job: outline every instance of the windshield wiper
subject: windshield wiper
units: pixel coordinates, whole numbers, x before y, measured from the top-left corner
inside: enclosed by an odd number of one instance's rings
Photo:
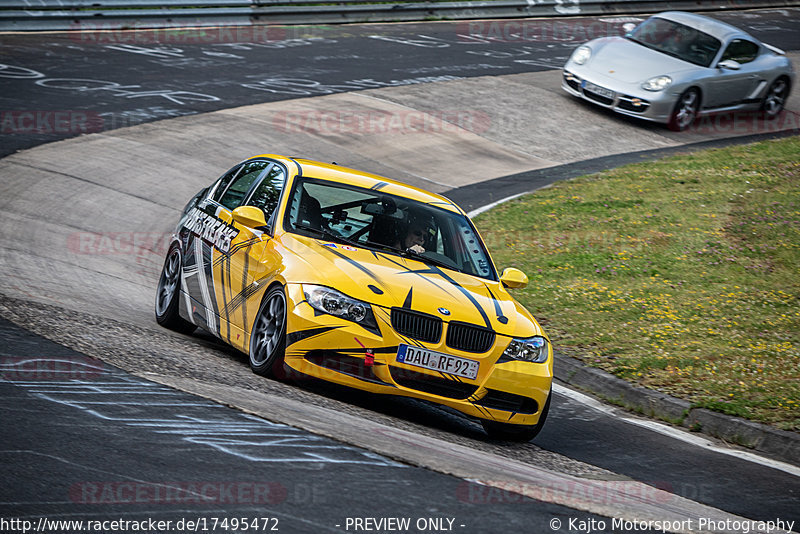
[[[435,259],[415,254],[411,257],[425,263],[432,264],[436,266],[445,268],[450,270],[454,270],[458,272],[462,272],[460,270],[450,265]]]
[[[654,49],[657,50],[655,47],[649,44],[634,37],[628,35],[627,39],[635,43],[650,49]]]
[[[294,228],[314,234],[319,239],[326,239],[344,244],[363,247],[363,243],[351,240],[345,237],[325,229],[317,228],[301,224],[295,224]]]
[[[300,224],[295,224],[294,228],[315,234],[319,238],[325,238],[345,244],[365,248],[375,249],[382,252],[389,252],[394,253],[402,257],[416,260],[425,263],[431,264],[451,270],[462,272],[461,270],[451,265],[436,259],[430,258],[407,249],[403,249],[380,243],[368,240],[364,242],[350,240],[343,236],[335,234],[329,231],[322,229]]]
[[[458,272],[463,272],[454,266],[433,258],[415,252],[410,249],[402,249],[385,245],[376,244],[375,245],[379,246],[385,251],[389,251],[397,254],[402,257],[412,259],[425,263],[431,264],[451,270],[454,270]]]
[[[649,44],[632,37],[627,37],[627,39],[631,41],[647,48],[664,54],[677,59],[691,63],[697,64],[683,57],[677,53],[658,47],[652,44]]]

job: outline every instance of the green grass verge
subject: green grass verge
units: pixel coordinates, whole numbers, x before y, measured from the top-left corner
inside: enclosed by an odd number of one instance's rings
[[[529,275],[530,286],[514,295],[542,321],[557,349],[629,381],[683,398],[698,406],[770,424],[786,430],[800,430],[800,137],[695,153],[625,167],[564,182],[507,203],[476,218],[476,223],[500,267],[517,266]]]

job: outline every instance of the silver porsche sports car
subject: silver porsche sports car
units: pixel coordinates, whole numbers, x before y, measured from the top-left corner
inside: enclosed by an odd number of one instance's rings
[[[667,124],[673,130],[680,131],[688,128],[699,115],[740,110],[762,110],[767,119],[775,118],[783,109],[795,77],[791,63],[783,51],[761,42],[745,32],[725,23],[701,15],[674,11],[652,16],[624,36],[595,39],[577,48],[563,67],[562,87],[569,93],[623,114]]]

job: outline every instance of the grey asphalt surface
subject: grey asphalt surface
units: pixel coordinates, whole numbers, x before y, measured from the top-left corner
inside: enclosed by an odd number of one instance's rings
[[[0,319],[0,431],[4,437],[0,453],[3,470],[0,492],[0,519],[25,521],[45,532],[79,532],[93,521],[147,522],[149,532],[192,531],[195,524],[202,532],[259,531],[307,533],[360,531],[357,521],[396,517],[410,522],[405,532],[445,531],[464,532],[548,531],[551,520],[577,516],[570,508],[541,502],[401,463],[364,450],[275,423],[124,373],[112,366],[56,344]],[[603,517],[582,513],[580,519],[602,521]],[[104,532],[125,530],[107,522]],[[22,532],[8,523],[3,532]],[[83,521],[83,527],[77,526],[63,521]]]
[[[447,196],[468,212],[483,209],[488,205],[514,196],[530,192],[558,181],[595,173],[625,165],[645,161],[650,161],[676,154],[705,150],[740,144],[746,144],[773,139],[778,139],[798,135],[794,129],[778,132],[750,135],[733,138],[718,139],[656,149],[617,154],[584,160],[557,166],[533,170],[475,183],[453,189],[447,192]]]
[[[152,332],[135,333],[118,324],[108,324],[100,318],[91,319],[66,338],[59,330],[59,325],[64,324],[58,310],[50,308],[47,314],[49,327],[31,320],[46,315],[30,309],[27,321],[39,332],[61,338],[73,345],[76,339],[85,338],[81,344],[91,349],[91,353],[130,370],[184,376],[230,386],[268,392],[364,418],[488,453],[588,478],[613,481],[637,480],[659,489],[745,517],[762,520],[799,519],[796,506],[799,495],[796,475],[691,446],[670,437],[622,421],[557,394],[545,430],[530,444],[510,444],[487,441],[478,423],[437,407],[403,398],[378,397],[318,382],[281,383],[259,377],[250,372],[245,358],[202,334],[189,337],[165,334],[155,337]],[[52,409],[34,414],[34,426],[52,427]],[[335,493],[340,480],[332,473],[322,484]],[[155,343],[162,347],[160,354],[144,353],[139,348]],[[26,322],[25,317],[10,312],[9,302],[3,301],[4,314]],[[42,353],[37,348],[10,353],[14,357]],[[127,466],[135,474],[139,455],[134,455]],[[29,471],[21,480],[34,480],[37,475]],[[78,449],[92,446],[93,441],[73,445]],[[172,456],[172,461],[181,462],[183,457]],[[504,494],[500,499],[515,499]],[[487,527],[486,532],[501,532]]]
[[[612,17],[495,21],[309,26],[272,28],[265,34],[258,30],[185,30],[24,34],[0,34],[0,109],[5,113],[0,139],[0,157],[53,140],[173,117],[252,104],[385,87],[394,87],[465,78],[543,71],[561,67],[575,47],[590,38],[623,33],[622,24],[642,17]],[[799,8],[789,8],[750,12],[715,12],[713,16],[743,28],[768,43],[787,50],[800,50]],[[28,111],[40,114],[36,122],[19,122],[17,114]],[[72,113],[64,124],[59,124],[54,112]]]
[[[1,61],[23,69],[0,69],[0,103],[5,110],[89,110],[103,121],[96,128],[105,129],[251,103],[440,80],[442,76],[476,76],[545,70],[561,63],[578,40],[529,44],[462,41],[457,30],[442,24],[325,28],[326,35],[286,39],[275,48],[265,47],[140,43],[135,50],[124,43],[76,43],[73,38],[53,36],[0,36]],[[180,338],[93,318],[68,318],[73,331],[64,331],[64,310],[19,310],[20,301],[3,301],[3,315],[128,370],[208,378],[223,383],[274,392],[370,418],[496,454],[588,476],[634,478],[731,512],[764,520],[797,518],[798,480],[789,474],[694,448],[640,428],[635,428],[559,397],[548,424],[534,444],[512,446],[487,442],[476,423],[419,403],[395,399],[380,399],[318,384],[286,385],[251,376],[243,359],[204,337]],[[105,516],[110,510],[142,515],[140,504],[113,503],[101,510],[64,496],[65,489],[89,480],[127,481],[131,475],[146,482],[197,481],[198,468],[219,462],[217,434],[200,444],[175,438],[176,434],[142,433],[140,427],[96,417],[83,404],[43,401],[41,393],[15,381],[3,383],[5,435],[31,431],[6,450],[30,451],[30,443],[47,444],[43,449],[4,460],[4,465],[12,465],[2,501],[3,515],[49,513]],[[285,485],[290,496],[316,491],[334,499],[319,506],[321,520],[296,521],[296,508],[306,509],[309,499],[283,500],[286,528],[324,527],[344,509],[370,512],[354,495],[384,495],[396,478],[360,465],[352,478],[341,465],[317,470],[312,477],[305,466],[296,471],[262,466],[233,455],[232,466],[208,471],[218,483],[230,474],[248,473],[245,483],[264,479]],[[414,510],[431,510],[424,495],[447,495],[435,504],[439,513],[456,516],[465,504],[452,497],[459,481],[406,467],[407,472],[423,472],[419,480],[431,492],[412,499]],[[762,38],[787,49],[797,49],[796,19],[776,11],[773,19],[758,19]],[[70,129],[44,134],[18,132],[0,137],[0,154],[81,133]],[[8,348],[5,359],[62,350],[7,327]],[[473,521],[474,531],[499,532],[529,526],[530,507],[508,502],[509,522]],[[488,185],[495,199],[502,198],[500,187],[530,185],[530,175]],[[568,511],[547,509],[530,531],[547,531],[546,518]],[[402,513],[397,501],[384,497],[380,515]],[[175,517],[187,507],[167,510],[159,503],[146,504],[164,517]],[[88,474],[85,458],[102,464],[96,478]],[[115,450],[134,443],[129,463]],[[454,193],[481,197],[488,191],[479,187]],[[747,16],[728,12],[720,16],[740,24]],[[467,513],[463,517],[481,518],[485,505]],[[416,474],[399,485],[417,488]],[[99,449],[90,453],[83,438],[97,434],[89,443]],[[163,349],[159,355],[139,349],[156,345]],[[363,50],[368,49],[385,60],[375,63]],[[10,488],[27,486],[23,499]],[[243,512],[256,509],[251,503],[238,503]],[[242,424],[233,411],[226,424]],[[290,481],[313,480],[312,489]],[[55,478],[41,479],[40,468]],[[140,462],[149,469],[136,476]],[[171,415],[154,415],[168,421]]]

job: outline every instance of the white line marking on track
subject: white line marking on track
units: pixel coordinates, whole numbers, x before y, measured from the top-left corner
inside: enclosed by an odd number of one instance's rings
[[[480,214],[493,208],[499,205],[522,196],[530,192],[524,192],[522,193],[516,194],[486,205],[475,209],[467,213],[468,218],[473,218]]]
[[[608,406],[589,396],[561,385],[553,383],[553,392],[567,397],[588,407],[614,417],[627,423],[639,426],[707,450],[731,456],[788,473],[792,475],[800,477],[800,467],[761,456],[757,454],[742,450],[722,447],[710,440],[676,427],[650,420],[624,416],[619,410]]]
[[[654,431],[695,446],[775,469],[800,477],[800,467],[761,456],[747,451],[722,447],[707,439],[675,427],[649,420],[623,416],[620,415],[620,411],[608,406],[593,398],[561,385],[553,383],[553,391],[596,410],[614,417],[622,421]],[[468,217],[472,218],[501,204],[513,200],[531,192],[526,192],[510,196],[467,213]]]

